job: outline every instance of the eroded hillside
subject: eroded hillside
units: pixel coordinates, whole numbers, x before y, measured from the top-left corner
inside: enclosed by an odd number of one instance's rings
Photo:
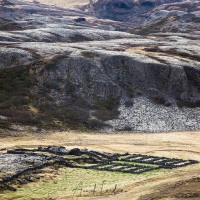
[[[0,124],[1,128],[16,130],[32,129],[37,131],[46,128],[66,129],[71,128],[85,129],[130,130],[141,132],[151,132],[185,130],[196,130],[200,128],[199,122],[200,90],[200,54],[199,43],[200,38],[198,30],[199,22],[199,3],[195,1],[190,6],[191,10],[180,10],[188,2],[184,1],[175,2],[181,7],[172,9],[175,1],[165,2],[165,5],[157,4],[151,9],[145,10],[146,21],[134,23],[136,15],[125,22],[95,18],[89,9],[95,9],[91,4],[81,9],[67,9],[36,3],[21,1],[1,1],[0,12],[0,87],[1,91],[0,106]],[[195,21],[187,21],[194,28],[178,28],[186,24],[180,20],[186,19]],[[166,27],[177,22],[178,31],[171,31]],[[174,20],[167,20],[167,23],[159,23],[163,20],[163,16]],[[116,6],[125,9],[127,7],[119,2]],[[144,36],[144,29],[154,33]],[[159,18],[157,13],[163,12],[168,13]],[[143,2],[137,2],[138,9],[143,4],[147,5]],[[178,14],[179,18],[173,18]],[[132,33],[142,34],[137,35]]]

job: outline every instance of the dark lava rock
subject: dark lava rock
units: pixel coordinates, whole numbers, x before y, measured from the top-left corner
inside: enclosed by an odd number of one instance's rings
[[[21,184],[26,184],[27,182],[27,181],[19,179],[17,181]]]
[[[66,147],[52,147],[48,148],[50,151],[56,153],[54,154],[62,155],[68,153],[68,151],[64,148]]]
[[[85,18],[78,18],[74,20],[74,21],[78,23],[83,22],[87,21],[86,20]]]
[[[82,155],[82,153],[80,149],[79,148],[75,148],[69,151],[69,155],[73,155],[78,156]]]
[[[136,16],[140,16],[137,20],[140,18],[142,19],[141,15],[144,13],[148,12],[160,5],[162,4],[178,2],[182,2],[184,0],[156,0],[158,1],[150,0],[137,0],[139,1],[131,0],[94,0],[90,2],[90,6],[92,9],[95,16],[102,18],[108,18],[113,20],[122,21],[132,21],[132,19]]]
[[[68,152],[65,147],[60,146],[56,147],[58,146],[48,146],[47,148],[45,147],[38,147],[38,151],[48,152],[59,155],[63,155],[68,153]]]

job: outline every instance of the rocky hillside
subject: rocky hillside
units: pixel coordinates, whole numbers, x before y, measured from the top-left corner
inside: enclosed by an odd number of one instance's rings
[[[0,6],[0,127],[4,129],[10,129],[14,130],[25,129],[39,130],[44,129],[87,129],[130,130],[141,132],[152,132],[186,130],[195,130],[200,129],[200,67],[200,51],[199,47],[200,37],[198,29],[199,23],[199,3],[195,1],[177,1],[173,0],[159,1],[142,1],[138,2],[128,1],[124,3],[116,1],[91,1],[89,5],[81,9],[66,9],[34,2],[2,0]],[[114,11],[106,8],[113,8],[117,13],[128,9],[128,13],[118,15],[129,16],[129,20],[110,17]],[[97,11],[101,3],[105,3],[106,12],[110,12],[110,15],[104,15],[102,10]],[[165,28],[173,26],[170,24],[177,24],[178,30]],[[185,4],[192,5],[185,10],[181,10]],[[174,20],[170,20],[175,16],[180,15]],[[139,12],[133,12],[135,8]]]
[[[187,33],[193,31],[197,31],[200,29],[199,25],[200,21],[200,2],[196,0],[124,0],[91,0],[90,9],[93,13],[97,17],[105,19],[109,19],[126,22],[129,22],[135,25],[133,33],[140,34],[145,34],[160,32],[183,32]]]

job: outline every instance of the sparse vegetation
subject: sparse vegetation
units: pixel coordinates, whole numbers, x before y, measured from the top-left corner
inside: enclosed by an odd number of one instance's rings
[[[36,116],[33,115],[29,110],[29,104],[35,100],[35,96],[32,91],[31,88],[34,84],[34,80],[30,75],[28,71],[28,70],[17,68],[10,68],[6,69],[0,69],[0,88],[1,92],[0,105],[0,115],[2,115],[8,117],[7,124],[12,123],[33,124],[38,124],[38,120],[36,120]]]
[[[94,120],[89,120],[89,110],[90,106],[87,101],[82,98],[78,97],[74,94],[74,85],[69,81],[67,85],[66,92],[70,97],[65,103],[61,103],[60,105],[56,105],[54,97],[53,99],[50,94],[49,96],[49,91],[53,90],[60,91],[60,87],[58,82],[51,82],[45,81],[43,85],[40,87],[40,91],[36,93],[33,91],[33,87],[37,84],[35,79],[29,74],[28,70],[25,69],[11,68],[6,69],[0,69],[0,88],[1,92],[0,97],[0,115],[8,117],[7,123],[3,122],[2,121],[1,126],[7,128],[9,123],[15,123],[23,125],[33,125],[41,128],[52,129],[77,129],[81,130],[94,129],[98,129],[106,125],[101,120],[103,121],[114,118],[118,115],[117,107],[118,109],[118,100],[114,98],[102,99],[97,99],[95,102],[96,114],[100,120]],[[37,112],[32,111],[37,109]]]
[[[174,28],[170,26],[169,27],[165,25],[168,21],[171,16],[170,17],[162,18],[161,20],[155,21],[155,22],[145,26],[141,26],[131,30],[128,32],[135,34],[143,35],[147,35],[152,33],[163,32],[169,32],[167,31],[173,32],[177,32],[177,28],[175,26]],[[173,21],[178,20],[179,17],[175,16],[174,17]]]
[[[72,197],[74,193],[74,189],[82,183],[82,185],[84,192],[82,192],[82,196],[87,196],[91,194],[91,192],[86,192],[86,190],[90,190],[94,189],[94,185],[96,184],[96,191],[94,195],[100,195],[101,191],[102,183],[104,182],[103,194],[108,190],[113,190],[116,184],[118,191],[123,191],[123,185],[132,182],[138,178],[137,175],[132,175],[115,172],[110,172],[90,170],[80,169],[68,169],[67,168],[58,170],[58,174],[42,180],[36,183],[28,184],[30,185],[18,189],[16,193],[6,191],[0,194],[0,198],[2,198],[6,200],[10,200],[14,198],[20,198],[21,200],[44,199],[50,197],[53,199],[64,197],[69,197],[68,198]],[[80,191],[76,191],[75,196],[80,196]],[[55,174],[55,171],[51,170],[51,171]]]
[[[8,68],[6,69],[0,69],[0,86],[1,94],[0,103],[0,107],[8,107],[15,106],[26,105],[29,103],[29,99],[34,97],[30,89],[33,84],[33,80],[30,76],[28,70],[21,69],[15,68]]]
[[[98,129],[96,130],[100,129],[105,128],[103,127],[109,126],[100,120],[96,119],[89,119],[88,124],[88,128],[93,129]]]
[[[73,128],[77,129],[83,127],[89,117],[86,110],[79,108],[75,106],[73,108],[70,104],[66,105],[63,105],[64,107],[57,108],[52,98],[48,98],[48,95],[42,102],[39,97],[39,94],[35,94],[32,90],[32,88],[36,83],[33,77],[29,74],[28,70],[24,69],[14,68],[10,68],[6,69],[0,69],[0,88],[1,92],[0,105],[0,114],[9,118],[6,123],[2,121],[1,126],[7,128],[9,123],[15,123],[25,125],[35,125],[40,127],[51,128],[60,128],[60,124],[61,125],[66,128]],[[48,82],[44,84],[43,88],[47,90],[51,88],[59,89],[57,85],[49,85]],[[39,112],[35,113],[31,111],[30,107],[35,108]],[[61,123],[55,123],[55,121],[61,121]],[[80,103],[77,98],[76,104]]]
[[[94,52],[86,51],[82,51],[81,53],[84,57],[89,58],[90,58],[99,57],[97,56],[99,55]]]
[[[107,98],[100,98],[96,99],[94,103],[94,107],[96,111],[95,112],[95,116],[99,119],[103,121],[105,121],[116,118],[118,117],[119,113],[118,109],[119,105],[119,98],[111,97]]]

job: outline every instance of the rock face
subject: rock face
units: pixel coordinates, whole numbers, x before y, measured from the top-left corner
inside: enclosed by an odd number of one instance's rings
[[[90,0],[90,5],[95,15],[102,18],[107,18],[120,21],[127,21],[139,20],[138,22],[142,20],[139,16],[150,11],[158,6],[162,4],[170,3],[174,3],[185,1],[183,0],[157,0],[159,1],[151,0]]]
[[[142,93],[146,96],[154,98],[166,98],[166,101],[183,100],[195,101],[199,99],[199,89],[190,81],[190,73],[196,73],[197,81],[193,75],[193,80],[197,82],[200,74],[198,68],[194,68],[197,62],[194,62],[194,67],[192,68],[185,63],[186,66],[183,66],[178,59],[173,59],[166,64],[167,60],[172,58],[163,56],[163,62],[161,61],[155,60],[146,56],[133,53],[123,52],[115,52],[115,53],[103,50],[95,52],[91,51],[82,51],[79,55],[77,51],[75,57],[69,55],[68,58],[63,58],[58,60],[53,69],[50,67],[45,70],[43,75],[46,82],[48,80],[52,83],[60,85],[62,82],[63,90],[67,96],[68,81],[73,84],[73,91],[74,95],[81,96],[85,98],[100,97],[106,98],[110,96],[127,97],[132,97],[138,93]],[[120,41],[114,41],[116,46],[120,44],[118,42],[124,43],[125,41],[120,40]],[[126,40],[130,45],[132,40],[126,39]],[[94,47],[96,43],[90,43]],[[130,52],[135,49],[130,48]],[[60,83],[57,82],[58,79]]]
[[[93,12],[95,16],[102,18],[106,18],[119,21],[128,22],[138,27],[135,29],[135,33],[146,34],[154,32],[188,32],[195,31],[199,30],[200,14],[199,16],[200,2],[198,1],[176,0],[157,0],[159,1],[151,0],[128,0],[124,1],[118,0],[91,0],[90,7]]]
[[[10,123],[34,125],[43,128],[49,127],[54,128],[62,127],[67,128],[101,128],[105,126],[108,130],[119,129],[128,129],[141,132],[152,132],[186,130],[195,130],[200,129],[199,120],[200,94],[200,51],[199,46],[200,38],[198,30],[192,29],[188,32],[184,29],[179,29],[184,31],[175,33],[160,31],[163,25],[158,25],[156,29],[150,28],[156,33],[146,36],[136,35],[132,32],[142,33],[160,20],[158,13],[169,13],[163,16],[171,16],[170,12],[180,13],[178,27],[183,24],[181,20],[186,21],[194,27],[190,21],[195,19],[196,27],[200,26],[197,18],[192,18],[198,15],[198,1],[191,4],[190,11],[179,11],[189,2],[181,1],[141,1],[137,2],[129,1],[112,1],[93,1],[89,4],[94,10],[105,3],[104,10],[99,11],[100,16],[106,9],[110,13],[128,10],[123,16],[129,16],[131,20],[138,16],[146,15],[143,25],[138,20],[136,29],[134,22],[118,22],[93,18],[90,12],[58,8],[57,7],[19,1],[1,4],[0,9],[0,26],[3,30],[0,34],[0,87],[1,91],[0,100],[0,115],[7,118],[0,119],[0,127],[8,128]],[[166,21],[165,26],[169,26],[172,21]],[[106,5],[111,7],[115,11],[107,9]],[[174,12],[176,4],[179,9]]]

